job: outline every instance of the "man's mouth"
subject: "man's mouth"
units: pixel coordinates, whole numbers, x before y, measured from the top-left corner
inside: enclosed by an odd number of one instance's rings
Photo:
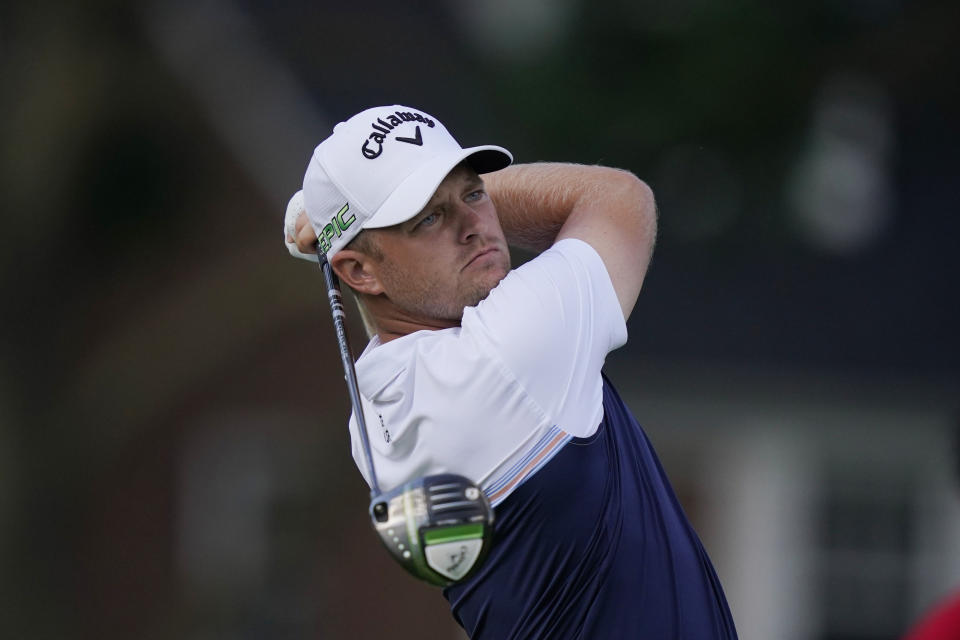
[[[471,258],[464,266],[464,268],[468,267],[473,264],[479,260],[482,260],[486,257],[498,252],[500,250],[495,246],[488,246],[480,251]]]

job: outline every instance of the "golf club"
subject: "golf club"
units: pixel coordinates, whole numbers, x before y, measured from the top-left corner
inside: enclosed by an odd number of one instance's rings
[[[317,257],[326,282],[330,307],[353,411],[360,435],[371,487],[371,501],[369,510],[373,526],[383,543],[396,561],[415,577],[438,586],[449,586],[471,575],[482,563],[492,543],[493,512],[483,491],[469,479],[456,474],[436,474],[413,479],[385,493],[381,492],[377,478],[357,381],[352,353],[347,339],[345,316],[339,282],[323,250],[317,247]]]

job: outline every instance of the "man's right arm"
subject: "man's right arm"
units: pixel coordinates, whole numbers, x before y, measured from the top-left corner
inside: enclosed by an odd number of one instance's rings
[[[514,166],[483,176],[487,190],[496,205],[507,240],[512,245],[529,251],[542,252],[560,239],[576,238],[586,242],[600,255],[610,277],[625,319],[629,317],[640,291],[652,253],[656,234],[656,208],[652,192],[646,184],[629,172],[605,167],[555,163],[538,163]]]

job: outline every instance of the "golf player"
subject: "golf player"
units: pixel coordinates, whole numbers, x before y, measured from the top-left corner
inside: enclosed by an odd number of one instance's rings
[[[493,547],[482,566],[468,578],[443,590],[455,618],[473,639],[736,639],[735,629],[719,580],[704,549],[682,510],[647,437],[602,370],[606,355],[627,341],[627,322],[639,294],[654,247],[657,213],[651,188],[631,173],[613,168],[553,163],[513,165],[510,153],[498,146],[461,147],[437,118],[420,109],[394,105],[368,109],[342,122],[316,148],[307,165],[302,192],[291,200],[284,226],[285,241],[293,254],[309,256],[321,247],[339,278],[355,293],[371,338],[355,366],[377,474],[385,491],[427,474],[454,473],[468,477],[484,491],[495,511]],[[508,245],[532,252],[536,257],[512,270]],[[353,454],[362,474],[370,478],[352,419]]]

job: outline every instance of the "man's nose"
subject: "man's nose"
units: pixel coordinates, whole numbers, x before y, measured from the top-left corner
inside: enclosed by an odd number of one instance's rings
[[[481,231],[483,222],[482,217],[479,212],[465,203],[461,202],[457,204],[456,209],[460,240],[465,242]]]

